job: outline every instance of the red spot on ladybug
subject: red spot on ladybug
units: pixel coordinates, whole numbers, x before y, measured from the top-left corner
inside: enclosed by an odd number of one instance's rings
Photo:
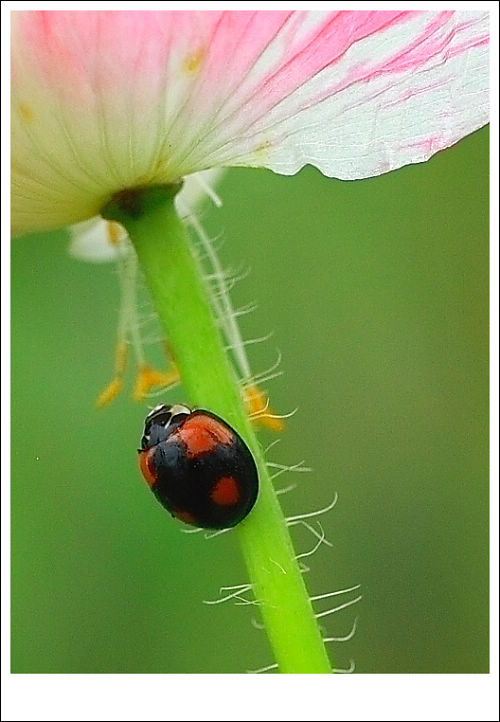
[[[139,456],[139,466],[144,478],[150,487],[154,485],[156,481],[156,473],[153,464],[153,459],[155,452],[155,447],[146,450],[140,451]]]
[[[255,463],[249,449],[239,435],[219,417],[205,410],[194,410],[182,405],[167,406],[159,405],[146,417],[144,431],[139,452],[139,464],[142,473],[159,502],[175,517],[186,523],[206,528],[221,529],[234,526],[246,517],[254,506],[258,493],[258,476]]]
[[[234,440],[234,436],[230,429],[216,418],[195,412],[191,417],[186,420],[176,433],[177,435],[185,445],[187,456],[193,458],[205,454],[213,452],[218,444],[229,445]]]
[[[237,480],[230,476],[224,476],[217,480],[210,493],[210,497],[216,504],[224,506],[231,506],[238,503],[240,496]]]
[[[196,525],[196,519],[189,511],[176,509],[172,510],[172,514],[177,518],[182,521],[188,524]]]

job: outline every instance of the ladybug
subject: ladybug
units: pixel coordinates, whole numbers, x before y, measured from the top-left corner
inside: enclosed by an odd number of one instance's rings
[[[194,410],[179,404],[169,406],[162,404],[153,409],[146,417],[143,437],[138,452],[141,472],[159,502],[175,517],[188,524],[206,528],[221,529],[235,526],[246,517],[254,505],[258,494],[258,477],[256,465],[251,453],[241,437],[224,421],[213,413],[200,409]]]

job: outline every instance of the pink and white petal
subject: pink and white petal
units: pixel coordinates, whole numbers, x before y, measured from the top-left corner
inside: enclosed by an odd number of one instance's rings
[[[58,227],[96,216],[113,193],[127,187],[170,182],[210,167],[239,165],[262,166],[290,175],[309,162],[327,174],[345,178],[365,177],[424,159],[487,122],[487,61],[488,17],[487,13],[431,12],[198,11],[194,12],[138,11],[28,12],[12,13],[12,224],[20,231]]]
[[[208,43],[212,28],[220,13],[178,13],[145,11],[107,12],[13,12],[12,29],[12,193],[14,226],[21,230],[56,227],[97,215],[112,194],[121,188],[178,181],[181,175],[171,161],[174,136],[170,132],[196,83],[197,51]],[[183,148],[194,135],[186,132],[182,136]]]
[[[245,34],[239,38],[235,61],[226,68],[216,60],[218,37],[216,33],[211,53],[196,99],[199,108],[212,102],[208,131],[188,157],[178,160],[177,165],[194,164],[263,166],[284,174],[293,174],[306,164],[316,165],[324,174],[348,180],[381,174],[404,165],[423,161],[488,122],[488,13],[482,12],[292,12],[273,34],[270,27],[265,47],[256,42],[251,22]],[[227,96],[221,101],[220,92],[210,95],[216,80]],[[221,54],[226,51],[227,37],[220,38]],[[258,46],[259,57],[250,51]],[[243,59],[251,59],[245,67]]]
[[[175,197],[175,205],[178,213],[181,218],[189,220],[190,216],[196,215],[207,198],[217,207],[222,207],[222,201],[217,192],[216,189],[226,171],[224,168],[212,168],[207,170],[192,174],[184,178],[182,187]]]

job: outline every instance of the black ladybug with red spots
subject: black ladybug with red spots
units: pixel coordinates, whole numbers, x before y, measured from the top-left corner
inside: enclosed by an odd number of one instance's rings
[[[250,451],[242,439],[228,424],[211,412],[199,409],[195,410],[179,404],[171,406],[161,405],[153,409],[146,418],[139,456],[139,463],[142,474],[160,503],[175,517],[187,523],[198,527],[218,529],[233,527],[246,517],[254,505],[258,494],[258,476],[256,466]]]

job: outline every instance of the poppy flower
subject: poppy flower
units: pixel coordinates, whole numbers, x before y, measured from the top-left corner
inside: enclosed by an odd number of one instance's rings
[[[114,193],[124,188],[171,183],[202,170],[231,166],[265,167],[282,174],[293,174],[310,163],[327,175],[347,180],[377,175],[407,164],[420,162],[485,124],[488,112],[488,14],[483,12],[361,11],[328,12],[308,11],[132,11],[58,12],[25,11],[12,13],[12,223],[19,232],[66,226],[96,216]]]
[[[116,11],[74,12],[13,12],[12,37],[12,222],[15,232],[43,230],[85,222],[99,215],[124,225],[133,243],[190,401],[223,417],[245,439],[258,467],[260,490],[255,507],[236,529],[251,581],[239,587],[238,595],[252,592],[262,614],[276,662],[263,668],[296,673],[331,672],[331,665],[317,619],[358,602],[361,597],[315,615],[311,602],[354,590],[358,587],[308,597],[299,562],[291,544],[288,527],[301,523],[323,542],[324,538],[307,521],[332,508],[336,499],[322,510],[284,518],[271,481],[268,462],[254,435],[242,397],[245,389],[256,418],[269,410],[263,398],[248,365],[220,266],[212,259],[212,275],[219,287],[211,290],[179,218],[183,209],[174,207],[174,195],[183,180],[214,169],[237,166],[260,167],[290,176],[309,163],[328,176],[349,180],[382,174],[410,163],[420,163],[485,124],[488,119],[488,12],[361,11]],[[118,336],[115,377],[107,392],[111,397],[119,388],[124,369],[123,337]],[[158,380],[153,369],[143,367],[136,393],[140,396]],[[136,254],[125,254],[130,261],[129,276],[134,274]]]

